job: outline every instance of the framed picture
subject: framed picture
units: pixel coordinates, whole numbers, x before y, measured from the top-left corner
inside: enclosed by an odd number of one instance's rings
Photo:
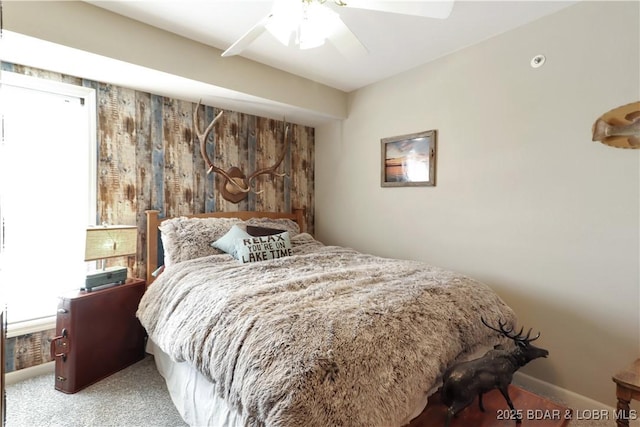
[[[436,168],[436,129],[417,133],[381,139],[381,187],[410,186],[435,186]]]

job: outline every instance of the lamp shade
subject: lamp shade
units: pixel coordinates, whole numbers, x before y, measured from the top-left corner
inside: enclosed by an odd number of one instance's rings
[[[119,225],[111,226],[99,226],[87,228],[86,238],[85,261],[88,261],[135,254],[137,251],[137,227],[133,226]]]

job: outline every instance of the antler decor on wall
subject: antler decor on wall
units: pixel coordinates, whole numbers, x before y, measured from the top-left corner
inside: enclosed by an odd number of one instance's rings
[[[601,142],[607,145],[619,148],[640,148],[640,102],[634,102],[614,109],[604,114],[596,120],[593,126],[593,136],[592,140]]]
[[[223,198],[233,203],[238,203],[246,198],[248,193],[252,192],[259,195],[262,191],[256,191],[253,187],[253,183],[256,178],[261,175],[270,175],[273,177],[282,177],[286,175],[276,171],[284,159],[288,149],[289,142],[288,133],[289,129],[288,124],[285,128],[282,152],[273,166],[262,168],[250,173],[247,177],[241,169],[235,166],[232,167],[226,171],[219,167],[214,165],[207,154],[206,145],[207,139],[219,118],[223,115],[224,111],[220,111],[217,115],[204,131],[200,130],[198,123],[199,102],[193,115],[193,122],[194,132],[200,144],[200,151],[202,156],[208,167],[207,174],[214,172],[218,173],[223,179],[220,184],[219,190]]]

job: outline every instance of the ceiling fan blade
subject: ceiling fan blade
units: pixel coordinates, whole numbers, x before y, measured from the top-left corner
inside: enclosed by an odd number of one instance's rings
[[[409,15],[419,16],[442,19],[448,18],[453,8],[454,0],[409,1],[393,1],[363,0],[346,0],[347,7],[362,9],[366,9],[384,12]]]
[[[220,55],[223,57],[233,56],[240,53],[246,48],[258,37],[265,32],[267,23],[272,19],[274,13],[271,13],[262,19],[251,28],[235,42],[226,50]]]
[[[330,41],[342,55],[348,58],[354,58],[365,55],[369,53],[368,49],[363,45],[357,37],[340,18],[337,18],[334,23],[334,31],[327,37]]]

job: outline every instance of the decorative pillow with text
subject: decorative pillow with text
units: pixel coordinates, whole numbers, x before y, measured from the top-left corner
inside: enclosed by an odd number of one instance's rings
[[[236,258],[243,263],[256,262],[280,258],[292,255],[292,247],[288,231],[278,234],[266,236],[257,236],[239,239],[236,240]]]

